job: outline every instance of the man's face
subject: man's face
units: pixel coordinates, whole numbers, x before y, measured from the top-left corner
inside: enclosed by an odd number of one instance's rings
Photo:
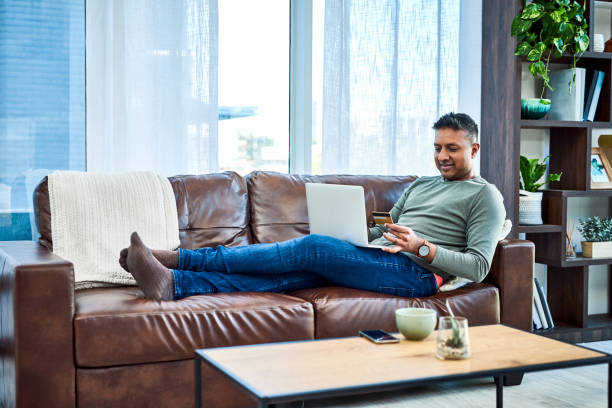
[[[473,170],[474,159],[480,147],[478,143],[472,143],[466,130],[454,130],[450,128],[437,129],[434,144],[435,150],[434,157],[436,165],[442,176],[448,180],[467,180],[476,176]]]

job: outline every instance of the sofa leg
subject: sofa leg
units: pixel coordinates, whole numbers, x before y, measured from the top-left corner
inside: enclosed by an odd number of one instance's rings
[[[520,385],[522,381],[524,374],[525,373],[514,373],[512,374],[508,374],[504,376],[504,386],[513,386]]]

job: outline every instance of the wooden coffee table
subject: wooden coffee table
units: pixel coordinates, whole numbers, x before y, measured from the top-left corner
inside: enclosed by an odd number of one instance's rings
[[[196,406],[200,408],[202,399],[201,378],[201,364],[208,364],[218,370],[256,398],[260,408],[277,403],[400,389],[430,383],[493,376],[496,381],[496,407],[503,407],[503,381],[504,375],[604,363],[608,363],[608,406],[611,407],[610,384],[611,380],[612,356],[501,325],[470,327],[471,358],[458,361],[443,361],[435,358],[436,332],[423,341],[417,342],[403,340],[399,343],[376,345],[361,337],[279,343],[196,350],[195,362]]]

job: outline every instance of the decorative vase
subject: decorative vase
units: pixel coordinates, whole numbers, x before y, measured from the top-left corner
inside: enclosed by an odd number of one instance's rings
[[[583,241],[581,242],[583,257],[590,258],[612,258],[612,241],[599,242],[595,242]]]
[[[551,106],[551,99],[531,98],[521,99],[521,119],[540,119],[544,117],[550,110]]]
[[[519,205],[519,224],[524,225],[538,225],[543,224],[542,215],[542,204],[543,192],[528,192],[524,190],[520,190]]]

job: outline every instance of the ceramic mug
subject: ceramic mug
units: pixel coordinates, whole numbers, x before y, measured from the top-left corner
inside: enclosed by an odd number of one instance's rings
[[[410,307],[412,308],[405,308],[397,309],[395,314],[397,327],[401,334],[408,340],[422,340],[431,334],[435,327],[437,318],[437,313],[431,309]]]

